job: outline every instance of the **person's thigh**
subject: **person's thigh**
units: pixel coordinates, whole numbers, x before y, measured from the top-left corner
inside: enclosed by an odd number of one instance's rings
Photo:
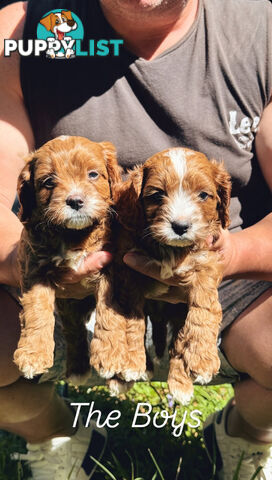
[[[19,317],[19,313],[20,307],[16,302],[5,290],[0,287],[0,336],[1,340],[0,357],[0,386],[6,386],[16,381],[20,377],[20,373],[13,361],[13,354],[18,342],[20,330]]]
[[[266,291],[240,314],[236,320],[222,333],[222,341],[221,346],[229,362],[237,371],[248,374],[252,378],[259,384],[265,388],[272,389],[272,350],[271,346],[272,332],[272,288]]]

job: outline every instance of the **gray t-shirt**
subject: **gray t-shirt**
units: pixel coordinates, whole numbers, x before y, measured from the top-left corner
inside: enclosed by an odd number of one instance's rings
[[[137,57],[122,47],[120,57],[84,57],[71,60],[50,60],[46,58],[24,57],[21,62],[21,77],[24,96],[38,146],[49,139],[62,134],[83,135],[95,141],[110,140],[117,146],[120,164],[125,168],[144,161],[153,154],[168,147],[183,146],[204,152],[208,157],[223,160],[232,177],[231,228],[245,227],[257,221],[271,210],[271,196],[259,168],[254,152],[254,137],[263,111],[271,96],[272,79],[272,7],[268,0],[200,0],[197,16],[188,33],[176,44],[150,62]],[[84,26],[86,39],[112,38],[115,34],[103,16],[98,0],[37,1],[30,0],[24,38],[35,38],[37,25],[41,17],[51,9],[62,8],[69,9],[81,18]]]

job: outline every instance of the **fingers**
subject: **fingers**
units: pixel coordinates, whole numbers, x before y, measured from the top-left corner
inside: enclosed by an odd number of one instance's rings
[[[213,251],[217,250],[221,250],[224,246],[226,239],[229,235],[229,231],[228,230],[224,230],[221,228],[219,235],[212,243],[211,247],[210,247]]]
[[[77,272],[80,275],[87,275],[88,273],[92,273],[98,271],[96,270],[100,270],[110,263],[112,259],[112,257],[111,253],[105,251],[102,251],[94,253],[88,255],[84,261],[80,266]]]
[[[96,272],[100,270],[111,262],[112,258],[111,253],[105,251],[102,251],[89,254],[79,266],[77,270],[69,269],[69,270],[62,279],[64,284],[75,283],[79,281],[86,276]]]
[[[206,242],[209,248],[212,248],[214,240],[213,235],[209,235],[206,239]]]
[[[169,285],[177,285],[177,280],[173,277],[162,280],[161,275],[161,268],[159,264],[154,260],[153,260],[148,257],[141,254],[135,253],[128,253],[124,256],[123,260],[125,264],[137,271],[162,283]]]

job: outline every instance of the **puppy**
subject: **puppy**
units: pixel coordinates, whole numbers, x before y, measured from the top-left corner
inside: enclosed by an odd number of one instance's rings
[[[151,157],[141,166],[132,171],[128,180],[115,191],[115,206],[118,216],[118,223],[115,227],[114,238],[118,245],[111,268],[111,275],[100,298],[104,298],[104,307],[97,311],[97,322],[91,346],[91,361],[100,374],[107,378],[118,377],[128,382],[146,377],[146,359],[144,342],[145,330],[145,315],[149,314],[155,323],[154,312],[167,318],[167,308],[156,309],[147,299],[167,294],[170,287],[143,276],[125,267],[122,261],[124,253],[134,248],[156,260],[162,279],[175,278],[177,287],[182,290],[187,299],[188,313],[185,321],[183,304],[176,305],[168,382],[170,391],[177,401],[187,405],[193,394],[193,382],[207,383],[218,372],[219,364],[216,342],[222,315],[217,289],[222,277],[222,264],[219,252],[209,250],[206,240],[210,236],[218,238],[221,227],[226,228],[229,223],[228,208],[230,196],[230,178],[224,167],[213,160],[209,161],[202,153],[183,148],[171,148],[163,151]],[[116,331],[116,317],[119,328],[126,330],[126,352],[121,352],[116,359],[110,356],[110,339],[113,344],[120,333]],[[122,387],[115,378],[111,387],[116,391]],[[157,346],[157,351],[164,349]]]
[[[57,40],[60,42],[64,40],[66,42],[71,40],[71,38],[65,34],[77,29],[77,22],[73,19],[71,11],[62,10],[61,12],[51,13],[41,19],[40,22],[47,30],[52,32],[55,38],[48,38],[49,43]],[[75,56],[74,50],[70,48],[67,48],[65,54],[66,58],[69,58]],[[50,58],[55,58],[56,54],[53,48],[49,48],[46,53]],[[57,52],[57,56],[62,57],[65,55],[61,52]]]
[[[57,40],[61,40],[65,39],[65,34],[77,28],[77,24],[72,17],[71,11],[62,10],[60,13],[51,13],[41,19],[40,22],[47,30],[52,32]]]
[[[63,136],[50,141],[37,150],[30,154],[18,180],[18,194],[21,205],[20,218],[24,226],[19,247],[19,264],[22,290],[21,335],[13,360],[27,379],[44,372],[53,365],[54,342],[53,338],[55,301],[57,297],[57,306],[63,321],[63,326],[67,344],[67,375],[84,375],[89,369],[89,351],[84,321],[86,316],[94,307],[94,296],[97,283],[103,273],[92,274],[75,285],[71,285],[68,292],[64,289],[63,278],[68,269],[77,270],[87,255],[105,248],[110,238],[111,190],[120,179],[114,146],[110,142],[95,143],[83,137],[67,137]]]

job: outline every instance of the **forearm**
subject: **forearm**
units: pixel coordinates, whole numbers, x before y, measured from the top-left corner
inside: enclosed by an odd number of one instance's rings
[[[18,286],[19,282],[19,275],[16,263],[16,251],[22,228],[22,225],[16,216],[12,213],[10,209],[4,205],[0,204],[0,283],[14,286]]]
[[[227,260],[224,277],[227,278],[245,278],[272,281],[272,213],[271,213],[255,225],[236,233],[230,234],[230,247],[228,247],[229,255],[227,251],[226,256],[230,258]],[[225,246],[223,249],[223,254],[225,254]]]

